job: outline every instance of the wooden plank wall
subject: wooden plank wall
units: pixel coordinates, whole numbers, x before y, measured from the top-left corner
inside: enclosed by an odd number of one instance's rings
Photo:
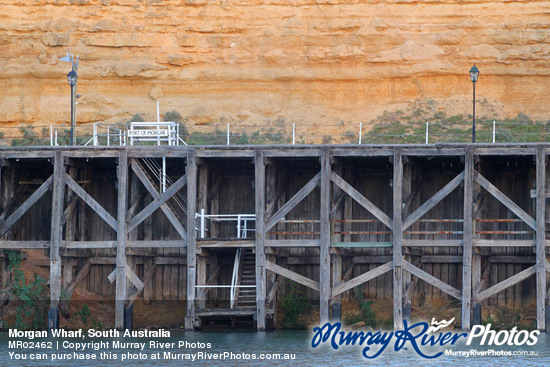
[[[535,170],[532,157],[521,158],[507,157],[498,166],[495,158],[480,157],[477,170],[528,213],[535,216],[535,201],[529,194],[534,187]],[[207,184],[214,187],[219,179],[219,193],[208,194],[207,213],[254,213],[254,172],[230,175],[213,165]],[[391,162],[385,167],[361,166],[362,175],[352,161],[340,167],[340,175],[389,216],[392,212],[392,180]],[[405,164],[412,165],[412,186],[409,213],[424,202],[456,176],[464,168],[459,163],[451,167],[443,157],[434,162],[423,158],[411,158]],[[82,160],[73,173],[78,180],[90,182],[89,193],[112,215],[116,217],[117,201],[116,162],[112,160],[97,164]],[[53,171],[52,163],[36,165],[23,161],[10,160],[10,164],[2,169],[2,208],[9,200],[10,194],[17,193],[15,207],[21,204],[37,186],[28,182],[47,178]],[[158,266],[150,284],[145,288],[144,297],[148,300],[184,300],[186,296],[186,265],[163,265]],[[4,239],[25,240],[48,240],[50,232],[51,193],[47,193],[35,205],[6,235]],[[280,161],[275,166],[275,192],[281,187],[285,187],[278,199],[275,211],[306,184],[319,170],[318,158],[312,158],[307,165]],[[116,240],[116,233],[96,214],[80,201],[75,211],[74,240]],[[536,299],[536,278],[532,277],[483,302],[487,304],[520,308]],[[137,227],[139,239],[167,240],[180,238],[162,212],[158,210],[150,219],[146,220]],[[79,288],[107,297],[115,297],[115,285],[107,280],[115,265],[93,265],[83,284]],[[339,241],[359,241],[382,242],[391,241],[390,229],[379,223],[339,224],[341,231],[376,231],[385,233],[334,236]],[[429,219],[449,219],[462,218],[463,206],[462,184],[422,218]],[[461,263],[435,263],[425,262],[420,268],[458,289],[462,286]],[[317,187],[287,215],[286,219],[300,219],[319,220],[320,191]],[[393,297],[392,273],[387,273],[361,286],[361,293],[368,299]],[[476,218],[516,218],[507,208],[490,195],[486,195]],[[529,264],[519,264],[492,262],[490,266],[489,287],[527,268]],[[345,197],[336,219],[375,219],[372,215],[355,202]],[[448,295],[420,280],[413,295],[413,304],[420,304],[436,298],[451,299]],[[461,230],[461,224],[419,222],[412,225],[407,231],[440,230]],[[319,265],[304,260],[304,264],[288,265],[289,269],[316,281],[319,281]],[[225,264],[220,273],[219,284],[230,284],[232,249],[219,252],[220,261]],[[278,224],[271,231],[320,232],[319,223],[313,224]],[[523,223],[478,224],[475,229],[502,231],[511,230],[531,230]],[[527,248],[491,249],[486,253],[495,256],[533,256],[532,250]],[[392,248],[363,248],[351,250],[355,256],[371,257],[376,256],[391,257]],[[314,248],[289,248],[287,252],[288,257],[319,258],[319,250]],[[213,236],[224,238],[235,237],[234,223],[226,223],[210,229]],[[462,256],[462,249],[456,248],[423,248],[424,254]],[[386,261],[366,262],[354,265],[352,278],[375,268]],[[135,256],[136,272],[140,278],[151,265],[151,257]],[[268,235],[267,239],[319,239],[319,234],[291,235]],[[405,235],[405,239],[461,239],[461,235],[446,234],[437,236]],[[115,257],[115,249],[94,249],[88,251],[89,256]],[[185,256],[185,249],[155,249],[157,255]],[[318,299],[320,293],[302,286],[298,287],[310,300]],[[503,234],[496,237],[503,239],[533,239],[534,235],[519,235]],[[282,298],[290,288],[289,282],[284,282],[279,288],[278,299]],[[343,256],[343,272],[351,266],[351,257]],[[218,290],[219,300],[229,300],[228,291]],[[141,209],[152,200],[147,194],[142,200]],[[181,177],[182,171],[177,169],[171,173],[174,179]],[[352,290],[343,294],[344,299],[353,295]],[[76,267],[84,265],[84,258],[80,258]],[[474,235],[474,238],[489,238],[489,235]],[[490,258],[483,256],[482,268]],[[138,197],[145,190],[139,185]],[[130,180],[136,179],[132,174]]]

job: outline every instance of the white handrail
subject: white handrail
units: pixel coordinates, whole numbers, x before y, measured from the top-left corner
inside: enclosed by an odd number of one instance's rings
[[[217,222],[232,221],[236,221],[237,234],[237,238],[247,238],[247,233],[256,231],[253,229],[248,229],[248,222],[255,222],[256,214],[212,214],[208,215],[204,214],[204,210],[202,208],[200,213],[196,213],[195,217],[199,219],[199,238],[205,238],[206,228],[206,219]]]
[[[240,247],[236,252],[233,271],[231,284],[230,297],[230,308],[233,308],[235,304],[236,294],[238,287],[237,282],[238,284],[238,274],[242,249]]]

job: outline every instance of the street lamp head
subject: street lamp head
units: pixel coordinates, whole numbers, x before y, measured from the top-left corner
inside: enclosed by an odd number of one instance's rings
[[[68,84],[71,86],[72,86],[76,85],[78,77],[77,73],[73,70],[71,70],[67,75]]]
[[[474,65],[470,70],[469,72],[471,80],[474,84],[478,79],[479,75],[479,69],[475,66],[475,62]]]

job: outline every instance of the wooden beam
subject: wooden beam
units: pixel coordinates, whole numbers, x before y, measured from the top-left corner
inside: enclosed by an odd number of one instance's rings
[[[213,285],[216,281],[220,272],[222,266],[218,265],[210,275],[208,279],[205,283],[205,285]],[[208,293],[210,289],[211,288],[200,288],[197,293],[197,298],[200,299],[204,299]]]
[[[189,230],[187,234],[187,285],[186,289],[187,311],[185,321],[185,330],[194,330],[195,326],[195,297],[196,275],[196,266],[197,262],[196,255],[196,218],[195,220],[197,192],[196,188],[197,182],[197,173],[196,156],[194,148],[187,151],[187,164],[186,168],[187,172],[187,227]]]
[[[155,272],[157,265],[158,264],[154,263],[153,264],[146,272],[143,278],[142,282],[144,286],[148,285],[150,282]],[[141,291],[140,289],[136,288],[135,288],[129,296],[128,299],[128,306],[131,306]]]
[[[166,257],[156,256],[158,257],[154,257],[154,260],[155,264],[160,265],[186,265],[187,263],[186,258],[180,257]]]
[[[392,230],[393,234],[393,306],[394,330],[403,330],[403,295],[402,276],[403,256],[402,252],[403,234],[403,228],[402,215],[403,191],[402,187],[403,181],[403,172],[402,151],[396,148],[393,159],[393,211],[394,213]]]
[[[127,230],[130,231],[137,226],[144,220],[148,217],[161,206],[164,204],[183,187],[186,183],[186,175],[184,175],[175,182],[164,192],[156,198],[139,213],[130,219]]]
[[[345,192],[363,207],[388,227],[392,229],[393,223],[392,219],[354,188],[342,178],[335,173],[333,171],[331,174],[331,181],[333,182],[341,189]]]
[[[321,150],[321,170],[320,210],[320,273],[319,277],[320,281],[320,324],[322,325],[329,321],[329,301],[331,297],[331,283],[330,285],[331,271],[330,247],[331,241],[330,227],[331,193],[330,189],[331,181],[331,156],[328,148],[324,147]]]
[[[477,296],[483,287],[485,283],[489,278],[491,267],[490,263],[486,263],[486,264],[481,274],[478,279],[480,279],[477,281],[474,277],[473,280],[473,285],[472,298],[473,300],[477,300]]]
[[[64,225],[76,207],[80,198],[76,195],[74,195],[74,196],[71,200],[71,201],[67,206],[63,214],[61,219],[62,225]],[[82,185],[82,186],[84,190],[88,189],[89,185],[88,181]]]
[[[265,243],[265,231],[266,233],[265,218],[266,197],[265,192],[265,166],[263,150],[255,150],[255,210],[256,216],[255,239],[255,260],[256,290],[256,314],[257,330],[262,331],[266,329],[266,289],[267,285],[266,266]],[[281,219],[291,208],[290,206],[287,212],[278,211],[282,213]]]
[[[265,247],[320,247],[320,241],[315,239],[311,240],[312,239],[296,240],[290,240],[285,239],[281,240],[265,240]]]
[[[6,241],[2,240],[0,243],[0,249],[42,249],[50,247],[50,241]]]
[[[458,187],[461,182],[464,178],[464,172],[462,172],[458,175],[440,190],[429,199],[425,202],[412,213],[407,217],[403,224],[403,230],[405,230],[411,226],[415,222],[419,219],[439,203],[447,196]]]
[[[54,175],[52,175],[30,196],[26,199],[24,203],[17,208],[0,226],[0,237],[4,235],[30,208],[50,189],[54,180]],[[61,177],[61,185],[63,183]],[[59,216],[61,217],[61,213]]]
[[[430,240],[432,239],[424,240],[417,240],[403,239],[403,246],[412,247],[463,247],[463,239],[451,240]]]
[[[82,267],[66,289],[65,291],[66,297],[69,300],[80,282],[87,276],[91,268],[91,262],[89,258],[87,258]]]
[[[106,248],[116,248],[117,241],[63,241],[63,247],[70,249],[85,249]]]
[[[93,257],[89,258],[91,264],[94,265],[116,265],[116,257],[98,256],[97,257]],[[116,273],[116,267],[115,269],[112,273],[113,276],[111,281],[112,283],[115,279],[114,277]]]
[[[273,197],[273,199],[269,202],[265,211],[265,215],[266,217],[270,217],[272,215],[277,203],[286,189],[287,185],[280,185]]]
[[[341,204],[345,201],[344,199],[346,195],[345,192],[341,191],[338,196],[334,201],[331,208],[330,217],[333,218],[339,210],[341,206]]]
[[[546,324],[546,273],[546,233],[545,222],[546,200],[546,154],[543,147],[538,147],[536,158],[536,279],[537,329],[544,332]]]
[[[527,213],[497,188],[478,172],[474,171],[475,180],[493,196],[510,210],[518,217],[522,220],[533,229],[536,230],[536,221]]]
[[[59,251],[62,242],[63,228],[61,224],[61,217],[63,212],[64,198],[64,178],[65,172],[64,161],[64,157],[61,151],[56,151],[54,161],[54,174],[41,187],[43,191],[39,196],[35,194],[36,200],[46,191],[49,184],[45,184],[53,178],[52,209],[51,220],[51,234],[50,257],[50,277],[49,281],[50,287],[50,313],[48,319],[48,329],[57,329],[59,326],[59,321],[57,317],[59,303],[61,291],[61,272],[62,266]],[[28,199],[25,203],[29,202]]]
[[[292,271],[287,269],[272,262],[266,260],[266,269],[274,272],[289,279],[308,287],[317,291],[319,291],[319,283],[311,279]]]
[[[143,282],[142,282],[134,271],[128,266],[126,268],[126,276],[134,285],[139,291],[143,290],[144,286]]]
[[[65,174],[65,180],[68,187],[72,190],[96,213],[110,226],[117,232],[118,227],[117,222],[110,213],[106,210],[92,197],[77,183],[72,179],[69,175]]]
[[[348,281],[351,277],[353,273],[353,271],[355,264],[352,258],[352,262],[342,277],[342,282]]]
[[[265,231],[269,231],[279,220],[283,219],[288,212],[289,212],[315,189],[320,181],[321,173],[318,173],[301,189],[287,202],[266,222],[265,227]]]
[[[350,280],[340,284],[336,286],[332,289],[332,293],[333,297],[338,295],[346,291],[362,284],[382,275],[391,270],[392,270],[393,266],[392,261],[390,261],[378,267],[360,275]]]
[[[159,240],[147,241],[140,240],[136,241],[127,241],[127,248],[184,248],[186,245],[186,241],[180,240]]]
[[[255,247],[254,241],[250,240],[228,241],[213,241],[207,240],[209,241],[196,241],[196,245],[200,248],[229,248],[250,247]]]
[[[16,202],[17,201],[17,197],[23,192],[23,186],[20,186],[14,191],[10,189],[6,190],[9,195],[9,196],[5,205],[3,208],[2,212],[0,215],[0,223],[4,222],[5,218],[8,214]]]
[[[221,309],[211,309],[197,310],[196,315],[201,317],[208,316],[221,316],[219,315],[228,316],[245,316],[252,315],[256,314],[256,310],[253,308],[235,308]]]
[[[463,256],[455,255],[425,255],[420,258],[420,262],[423,263],[447,263],[456,264],[463,263]]]
[[[128,158],[126,150],[120,150],[118,157],[118,195],[117,218],[117,224],[116,228],[117,232],[116,274],[115,299],[115,328],[121,330],[124,326],[124,308],[127,297],[127,283],[126,285],[127,273],[126,244],[128,235],[126,218],[128,199]]]
[[[153,201],[160,196],[160,195],[154,186],[149,180],[137,160],[134,157],[131,161],[131,165],[132,169],[138,178],[153,198]],[[177,217],[174,213],[166,203],[162,204],[164,205],[159,206],[167,218],[174,227],[183,240],[187,240],[187,232]]]
[[[536,274],[536,266],[534,265],[518,273],[503,281],[498,283],[487,289],[477,294],[476,302],[480,302],[496,294],[501,291],[510,287],[524,280],[532,275]]]
[[[461,322],[462,330],[467,331],[471,329],[471,311],[472,289],[472,263],[473,249],[472,245],[473,227],[473,205],[474,182],[473,175],[474,171],[473,148],[469,147],[466,151],[465,160],[465,168],[463,173],[464,181],[463,234],[463,244],[462,269],[463,273],[462,292],[462,297]]]
[[[267,295],[266,304],[270,304],[273,300],[280,285],[282,283],[283,277],[279,275],[277,275],[276,279]]]
[[[404,260],[403,265],[404,270],[421,279],[425,281],[429,284],[460,300],[462,299],[461,292],[455,288],[435,277],[428,273],[409,263]]]
[[[473,246],[478,247],[535,247],[535,240],[494,240],[472,239]]]

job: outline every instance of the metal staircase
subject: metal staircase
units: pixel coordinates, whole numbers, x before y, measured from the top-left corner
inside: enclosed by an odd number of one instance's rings
[[[239,285],[244,287],[239,287],[237,301],[237,307],[256,307],[256,288],[255,255],[251,249],[244,248],[242,254],[242,263],[239,276]]]

